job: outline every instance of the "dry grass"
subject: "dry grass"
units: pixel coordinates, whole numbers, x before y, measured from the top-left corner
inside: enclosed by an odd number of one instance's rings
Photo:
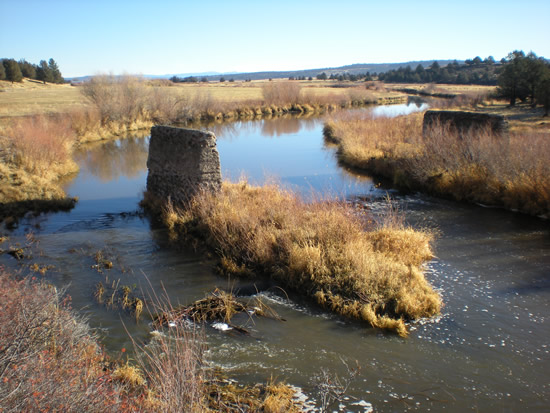
[[[13,83],[5,81],[0,81],[0,118],[40,115],[59,113],[65,113],[69,111],[82,108],[86,106],[86,101],[80,92],[78,88],[69,85],[47,84],[27,79],[24,79],[22,83]]]
[[[459,136],[445,125],[436,125],[422,137],[422,113],[390,119],[384,118],[336,117],[325,125],[325,136],[339,145],[339,158],[346,164],[392,178],[396,185],[423,190],[461,200],[500,206],[534,215],[548,215],[550,211],[550,165],[547,161],[550,157],[550,137],[547,131],[534,129],[511,132],[508,139],[493,135],[488,131],[480,131]]]
[[[223,271],[234,274],[254,276],[265,274],[280,282],[283,287],[299,291],[324,307],[344,316],[368,321],[372,326],[394,330],[403,336],[407,334],[404,321],[437,314],[441,306],[440,298],[425,279],[420,268],[421,264],[431,258],[430,234],[395,225],[376,226],[359,217],[345,204],[334,201],[324,201],[308,204],[295,195],[276,186],[254,187],[243,182],[235,184],[224,183],[221,194],[201,194],[184,210],[166,209],[165,222],[173,232],[183,238],[201,238],[219,254]]]

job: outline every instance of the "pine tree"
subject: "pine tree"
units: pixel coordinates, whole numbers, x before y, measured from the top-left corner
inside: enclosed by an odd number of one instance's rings
[[[0,80],[4,80],[6,79],[6,75],[3,63],[3,60],[0,60]]]
[[[48,67],[51,73],[52,77],[52,82],[55,83],[63,83],[64,81],[58,66],[56,62],[55,62],[53,58],[50,58],[48,63]]]
[[[525,73],[526,60],[524,52],[516,50],[508,55],[505,61],[503,69],[498,79],[498,90],[501,95],[502,96],[510,99],[510,106],[514,106],[518,98],[522,100],[526,99],[528,92],[528,88],[524,77]]]
[[[13,82],[21,82],[23,78],[23,76],[19,67],[18,63],[13,59],[4,59],[2,63],[4,67],[6,76],[6,80]]]
[[[36,79],[36,66],[28,62],[24,59],[21,59],[18,63],[23,76],[27,78],[34,79]]]
[[[48,64],[45,60],[41,60],[38,66],[36,71],[37,73],[37,79],[43,81],[44,85],[47,82],[52,83],[53,81],[53,75]]]

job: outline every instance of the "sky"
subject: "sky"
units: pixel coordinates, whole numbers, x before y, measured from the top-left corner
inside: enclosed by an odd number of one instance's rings
[[[330,0],[224,1],[210,0],[194,1],[88,0],[0,0],[0,57],[22,59],[34,63],[54,57],[65,78],[103,73],[153,75],[216,72],[222,73],[311,69],[333,67],[356,63],[394,63],[418,60],[485,58],[492,55],[497,61],[513,50],[533,51],[539,56],[550,58],[550,0],[458,0],[454,1]]]

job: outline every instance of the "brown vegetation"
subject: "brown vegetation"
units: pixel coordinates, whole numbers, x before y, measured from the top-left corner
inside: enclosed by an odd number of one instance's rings
[[[224,272],[251,277],[264,274],[280,282],[283,288],[293,289],[312,299],[322,306],[344,316],[368,321],[372,326],[394,330],[404,337],[407,333],[404,321],[433,316],[439,312],[441,305],[440,298],[425,279],[419,266],[432,257],[430,246],[431,234],[410,229],[395,223],[377,225],[367,217],[359,217],[346,204],[335,201],[323,201],[307,204],[296,195],[275,186],[254,187],[242,182],[234,184],[224,183],[221,194],[202,194],[196,197],[185,210],[178,210],[168,206],[164,214],[164,221],[175,236],[183,240],[201,239],[219,254],[221,267]]]
[[[509,137],[495,136],[488,131],[481,131],[459,135],[446,125],[435,125],[422,136],[422,113],[392,119],[355,116],[336,117],[325,124],[325,136],[338,144],[340,160],[348,165],[391,178],[397,186],[415,189],[420,189],[436,194],[451,197],[457,200],[496,205],[534,215],[548,215],[550,211],[550,166],[546,159],[550,159],[550,138],[547,132],[534,130],[517,132],[511,132]]]
[[[39,411],[133,411],[118,384],[110,375],[105,358],[97,344],[96,339],[85,323],[70,310],[69,302],[63,299],[54,287],[25,280],[16,280],[2,272],[0,276],[0,293],[2,300],[0,316],[0,404],[4,412]]]
[[[17,216],[30,208],[37,210],[62,209],[70,208],[74,205],[75,199],[67,199],[63,191],[57,182],[61,177],[76,172],[78,167],[72,158],[72,152],[75,141],[75,135],[70,125],[69,118],[58,116],[35,116],[15,120],[8,126],[4,128],[3,134],[0,138],[0,219],[13,215]]]
[[[283,383],[249,386],[236,386],[234,382],[224,381],[205,368],[200,330],[192,331],[181,325],[155,332],[152,340],[147,345],[136,343],[135,361],[111,359],[101,351],[96,337],[87,325],[70,307],[70,298],[64,298],[53,286],[27,279],[18,280],[8,274],[0,273],[0,296],[2,300],[0,315],[0,404],[3,412],[40,411],[135,412],[206,412],[215,411],[238,412],[242,411],[269,412],[298,411],[297,404],[293,401],[294,391]],[[168,303],[154,309],[168,314],[172,309]],[[121,355],[127,352],[122,348]]]

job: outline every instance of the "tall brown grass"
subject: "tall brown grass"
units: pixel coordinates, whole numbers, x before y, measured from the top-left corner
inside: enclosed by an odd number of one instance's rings
[[[136,350],[136,361],[147,382],[147,402],[153,411],[172,412],[204,412],[208,410],[207,380],[210,376],[205,367],[203,338],[201,329],[188,327],[179,320],[169,328],[154,332],[152,340],[147,343],[142,343],[132,339]],[[147,311],[151,319],[155,319],[155,315],[176,313],[166,294],[163,298],[153,293],[147,302]]]
[[[534,215],[548,215],[550,211],[550,154],[550,136],[546,133],[536,131],[512,133],[507,137],[496,136],[486,129],[459,134],[443,124],[434,125],[422,135],[422,113],[394,118],[335,117],[325,124],[325,136],[339,145],[339,158],[346,164],[391,178],[395,184],[415,189],[420,189],[459,200],[496,205]]]
[[[305,202],[296,195],[274,185],[255,187],[242,182],[234,184],[225,183],[220,194],[200,194],[184,211],[168,207],[163,218],[175,237],[201,239],[219,254],[222,269],[228,273],[249,276],[267,275],[280,282],[282,287],[299,291],[322,306],[344,316],[365,320],[373,326],[395,330],[403,336],[407,334],[404,321],[433,315],[439,312],[441,305],[440,298],[425,279],[420,268],[421,264],[431,258],[430,234],[397,225],[374,226],[358,216],[344,203],[333,201]]]

